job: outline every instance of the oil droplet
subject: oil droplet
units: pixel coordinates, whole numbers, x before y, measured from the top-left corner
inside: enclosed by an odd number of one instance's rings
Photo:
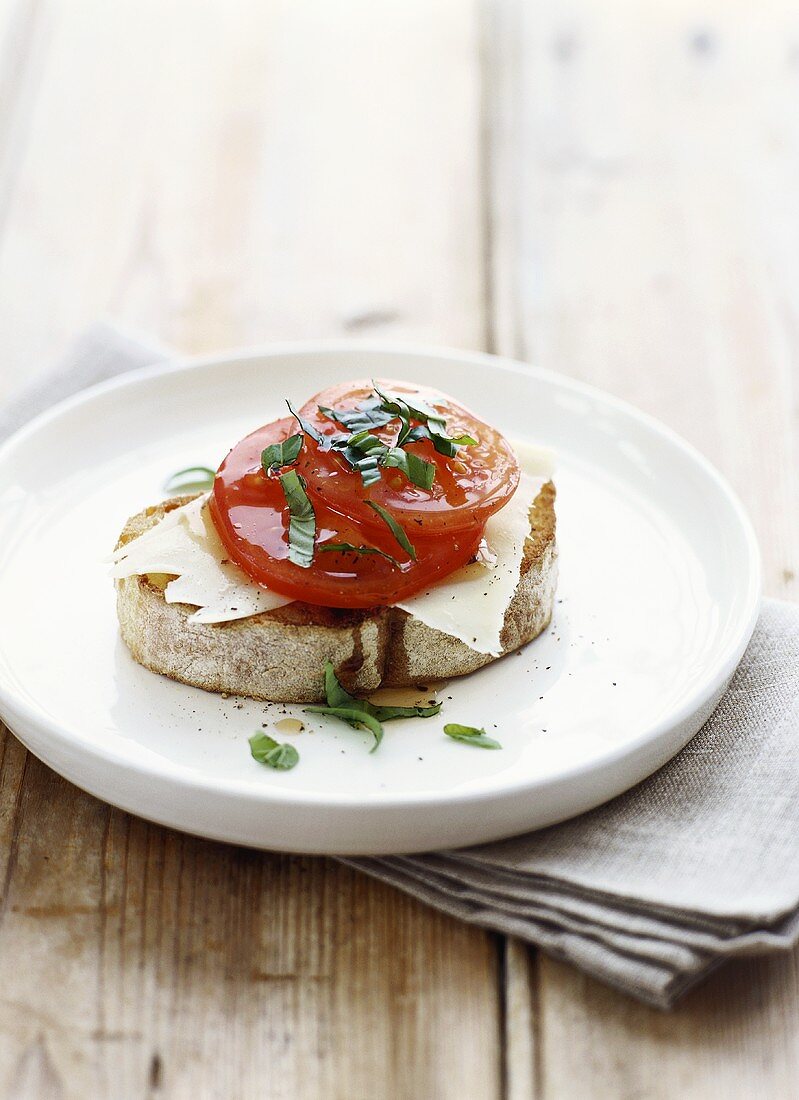
[[[298,734],[304,731],[304,726],[302,722],[297,719],[287,717],[275,723],[275,730],[283,734]]]
[[[433,692],[429,689],[423,691],[420,686],[413,688],[382,688],[370,695],[370,701],[377,705],[392,706],[406,706],[410,707],[417,706],[429,707]]]

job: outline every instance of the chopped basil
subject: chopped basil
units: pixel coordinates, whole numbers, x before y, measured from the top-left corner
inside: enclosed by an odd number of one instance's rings
[[[401,447],[407,440],[411,429],[410,423],[411,411],[407,403],[398,397],[383,394],[373,382],[373,386],[381,401],[381,408],[400,420],[401,425],[396,444]]]
[[[427,428],[423,423],[414,427],[407,436],[406,442],[413,442],[422,439],[430,439],[430,434]]]
[[[311,706],[306,708],[306,713],[313,713],[340,718],[354,728],[363,727],[368,728],[373,734],[375,742],[370,752],[374,752],[382,742],[383,730],[379,721],[367,712],[350,707]]]
[[[181,470],[171,475],[163,485],[163,490],[168,493],[200,491],[212,488],[216,472],[207,466],[193,466]]]
[[[361,403],[356,408],[340,410],[318,405],[322,414],[347,428],[352,432],[349,438],[341,437],[325,442],[361,473],[363,483],[366,488],[380,479],[380,467],[398,468],[411,483],[427,490],[431,488],[436,476],[436,466],[403,449],[406,444],[422,439],[430,440],[439,453],[453,458],[460,446],[474,445],[477,441],[467,434],[450,438],[446,433],[445,417],[437,410],[414,398],[385,393],[373,382],[374,391],[377,397]],[[394,419],[400,420],[400,427],[394,446],[389,446],[371,433],[370,429],[384,426]],[[300,421],[305,431],[312,426]],[[412,419],[421,420],[420,424],[412,426]]]
[[[427,707],[419,707],[377,706],[364,699],[359,699],[349,694],[340,683],[336,675],[332,662],[328,660],[325,664],[325,690],[327,706],[309,707],[305,709],[309,712],[337,717],[354,727],[363,726],[371,730],[375,738],[375,744],[371,750],[373,753],[382,740],[383,732],[381,722],[395,719],[417,717],[430,717],[438,714],[441,708],[440,703]]]
[[[263,469],[267,474],[295,462],[303,446],[303,435],[298,433],[279,443],[270,445],[263,450],[261,458]]]
[[[486,734],[485,729],[451,723],[444,726],[444,734],[457,741],[487,749],[501,749],[502,747],[500,743]]]
[[[466,434],[456,437],[449,437],[446,433],[446,420],[441,412],[430,407],[420,400],[408,395],[401,397],[391,394],[385,394],[373,383],[375,391],[382,400],[382,408],[395,414],[401,421],[402,426],[397,442],[397,446],[422,438],[429,438],[437,452],[449,457],[454,457],[459,447],[476,444],[477,440]],[[427,430],[423,433],[417,428],[410,428],[410,418],[420,420]]]
[[[428,462],[411,452],[405,451],[402,447],[397,446],[387,449],[381,460],[381,466],[399,468],[411,483],[428,490],[432,487],[436,474],[436,468],[434,464]]]
[[[379,463],[386,447],[379,438],[372,434],[366,429],[351,435],[346,441],[343,454],[349,463],[360,472],[364,488],[380,480]]]
[[[430,420],[427,425],[431,440],[436,451],[448,457],[454,457],[461,446],[477,445],[478,440],[466,434],[456,437],[448,437],[444,430],[445,425],[443,421],[438,422]]]
[[[302,429],[302,431],[316,442],[322,450],[328,449],[330,445],[330,440],[324,436],[307,420],[300,415],[287,399],[286,403],[291,414],[295,418]]]
[[[327,417],[347,428],[351,432],[355,432],[370,428],[378,428],[384,426],[394,419],[393,415],[380,409],[380,402],[373,399],[368,402],[363,402],[353,409],[338,410],[323,406],[318,406],[319,410]]]
[[[280,476],[280,481],[290,514],[289,531],[289,559],[295,564],[304,568],[309,568],[313,560],[316,529],[315,511],[305,490],[305,481],[296,471],[291,470]]]
[[[416,554],[415,549],[404,530],[387,510],[377,503],[371,500],[366,500],[365,503],[377,513],[382,518],[389,528],[399,544],[413,560],[416,560]]]
[[[249,740],[252,757],[259,762],[277,770],[290,770],[299,762],[299,754],[293,746],[287,743],[279,743],[263,732],[257,731]]]
[[[445,419],[439,411],[430,407],[419,399],[407,394],[402,397],[394,394],[387,394],[380,390],[373,381],[373,388],[381,399],[382,407],[393,406],[396,410],[396,415],[405,415],[409,413],[413,418],[425,422],[429,419],[439,420],[443,421]]]
[[[371,705],[376,717],[383,722],[391,720],[417,717],[428,718],[440,713],[442,703],[436,703],[431,706],[425,707],[416,706],[412,707],[393,706],[387,705],[379,706]]]
[[[412,484],[430,490],[437,474],[435,465],[427,462],[415,454],[407,452],[398,446],[389,447],[366,430],[355,434],[346,439],[334,440],[332,445],[352,467],[358,469],[361,474],[364,488],[380,480],[380,467],[391,467],[400,469]]]
[[[317,547],[318,551],[333,551],[343,553],[354,553],[360,555],[378,555],[391,563],[394,567],[399,567],[400,563],[394,558],[388,554],[376,548],[362,545],[360,546],[345,542],[339,543],[332,543],[328,542]]]

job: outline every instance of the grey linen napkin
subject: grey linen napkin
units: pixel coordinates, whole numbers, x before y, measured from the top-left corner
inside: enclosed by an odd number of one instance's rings
[[[659,772],[615,800],[574,820],[533,833],[476,848],[402,857],[343,860],[458,918],[523,939],[650,1004],[667,1008],[687,989],[729,957],[791,949],[799,936],[799,606],[766,600],[755,634],[719,708],[688,746]],[[0,439],[53,402],[100,380],[167,358],[169,353],[102,323],[83,335],[57,370],[43,377],[0,414]]]

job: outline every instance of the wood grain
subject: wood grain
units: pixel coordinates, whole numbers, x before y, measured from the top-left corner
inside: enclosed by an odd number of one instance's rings
[[[70,335],[105,312],[191,352],[278,339],[354,334],[425,340],[470,346],[480,343],[484,325],[478,141],[480,117],[477,27],[471,4],[456,0],[394,4],[379,12],[366,0],[283,2],[159,0],[49,4],[40,33],[48,39],[47,61],[24,142],[10,155],[16,173],[0,255],[0,328],[4,335],[4,383],[50,363]]]
[[[484,52],[492,78],[489,174],[493,330],[496,349],[603,386],[660,417],[687,437],[725,472],[751,512],[763,551],[768,594],[799,597],[799,344],[799,206],[795,200],[799,166],[799,114],[794,110],[799,72],[799,23],[794,6],[773,0],[766,5],[674,2],[654,7],[615,0],[598,7],[586,0],[495,3],[485,24]],[[520,949],[507,955],[507,988],[528,987],[529,1013],[537,1018],[534,1094],[546,1097],[796,1096],[799,1091],[799,999],[796,958],[730,965],[666,1016],[644,1008],[545,958],[533,973]],[[531,1051],[527,1033],[508,1027],[508,1080],[530,1081]]]
[[[475,345],[484,329],[478,138],[480,108],[476,18],[470,4],[409,2],[377,12],[370,3],[216,3],[84,0],[4,9],[11,26],[0,79],[14,92],[6,125],[7,215],[0,240],[0,394],[49,363],[72,333],[106,311],[190,352],[280,338],[375,334]],[[494,937],[455,923],[331,862],[249,852],[178,835],[112,810],[65,784],[4,735],[0,754],[0,1096],[237,1097],[498,1096],[501,1081],[499,951]],[[46,60],[32,100],[27,59],[46,46]]]
[[[674,0],[659,6],[583,0],[406,0],[402,3],[222,0],[0,0],[0,397],[51,362],[70,335],[105,312],[191,352],[285,338],[356,334],[488,348],[523,357],[609,388],[668,421],[722,466],[753,513],[764,551],[768,591],[798,597],[797,435],[799,23],[791,4]],[[649,1011],[564,966],[451,921],[328,861],[254,853],[186,837],[113,811],[64,783],[0,733],[0,1096],[23,1097],[529,1097],[795,1096],[799,1091],[797,959],[739,963],[723,969],[670,1015]]]

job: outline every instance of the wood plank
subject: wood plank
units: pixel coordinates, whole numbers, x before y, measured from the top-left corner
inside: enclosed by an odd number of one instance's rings
[[[796,1096],[799,1079],[799,1043],[797,1039],[797,1007],[799,1000],[796,954],[765,960],[740,960],[717,972],[668,1014],[641,1006],[568,967],[550,960],[542,960],[540,971],[543,1085],[542,1096],[580,1095],[588,1100],[615,1097],[705,1097],[718,1087],[722,1096],[743,1100],[756,1096],[785,1100]]]
[[[416,1],[377,10],[365,0],[295,5],[245,0],[230,3],[64,0],[46,7],[47,61],[24,148],[20,148],[0,252],[0,395],[51,360],[68,335],[106,310],[190,351],[268,339],[356,333],[479,345],[484,327],[478,133],[480,118],[476,12],[458,0]],[[442,917],[331,862],[255,853],[185,837],[109,809],[66,784],[4,735],[0,747],[0,1095],[229,1097],[498,1096],[500,1087],[498,956],[495,938]]]
[[[392,1096],[408,1088],[422,1095],[450,1095],[469,1087],[464,1062],[491,1096],[496,1079],[493,1009],[493,954],[489,939],[329,861],[257,853],[191,838],[134,819],[80,793],[29,756],[20,785],[22,750],[10,737],[6,746],[15,763],[1,773],[19,799],[11,836],[3,835],[6,875],[0,931],[0,965],[5,976],[0,1004],[0,1082],[3,1096],[50,1079],[68,1095],[136,1095],[158,1080],[168,1095],[258,1096],[268,1080],[271,1097],[367,1095],[375,1080]],[[485,1050],[489,1074],[461,1046],[468,1034]]]
[[[484,324],[477,141],[480,114],[474,5],[451,0],[402,4],[378,15],[368,0],[292,5],[244,0],[198,6],[190,0],[114,4],[84,0],[55,5],[47,70],[37,102],[33,131],[22,154],[0,258],[0,329],[6,338],[4,378],[42,368],[75,331],[105,311],[191,351],[262,341],[352,333],[475,346],[481,342]]]
[[[799,447],[797,417],[799,305],[799,216],[795,200],[799,168],[799,117],[795,111],[799,30],[794,6],[777,0],[758,6],[712,2],[640,6],[628,0],[526,4],[499,0],[485,28],[484,55],[497,96],[492,106],[490,174],[494,333],[497,349],[605,387],[665,420],[705,452],[729,477],[753,516],[764,554],[768,593],[799,597]],[[565,967],[542,959],[535,981],[519,953],[509,955],[509,983],[526,983],[539,1012],[539,1096],[630,1097],[796,1095],[799,1090],[799,1001],[795,957],[731,965],[669,1015],[649,1011]],[[530,1043],[509,1031],[508,1076],[530,1077]]]

